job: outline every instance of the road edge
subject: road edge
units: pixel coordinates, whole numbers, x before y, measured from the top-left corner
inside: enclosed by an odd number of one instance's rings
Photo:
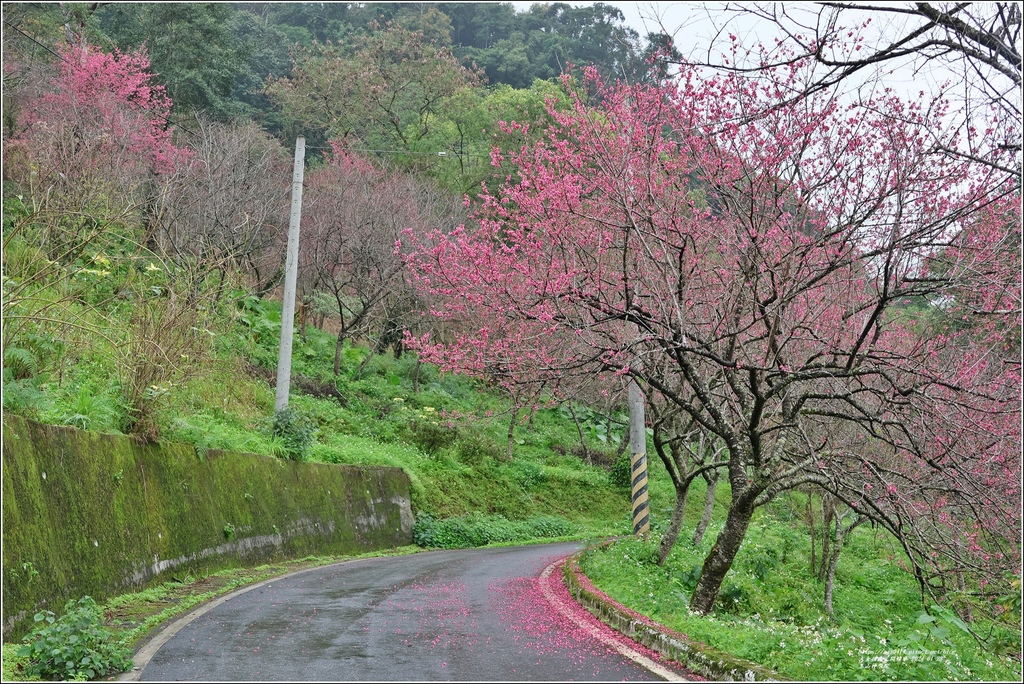
[[[144,669],[159,650],[163,646],[181,630],[196,619],[231,599],[258,588],[299,574],[350,563],[373,560],[390,556],[374,556],[366,558],[353,558],[294,570],[279,574],[258,582],[241,587],[205,602],[182,615],[154,628],[150,633],[151,637],[134,653],[132,669],[108,680],[109,681],[140,681]]]
[[[705,644],[694,641],[624,606],[596,588],[578,566],[578,558],[589,549],[585,549],[570,556],[562,562],[563,578],[570,593],[576,601],[596,618],[611,628],[670,660],[707,679],[719,681],[788,681],[779,674],[762,666],[716,650]]]
[[[652,660],[636,650],[604,634],[598,629],[589,624],[582,623],[572,612],[565,608],[546,583],[551,574],[559,567],[564,567],[574,556],[570,556],[555,561],[548,565],[540,574],[540,589],[545,598],[551,606],[586,632],[593,638],[601,642],[620,655],[666,681],[678,682],[683,681],[691,681],[669,668]]]

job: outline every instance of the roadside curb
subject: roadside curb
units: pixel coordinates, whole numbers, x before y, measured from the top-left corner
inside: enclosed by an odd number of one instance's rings
[[[618,603],[596,588],[580,569],[577,560],[585,550],[568,557],[562,565],[564,578],[571,596],[603,623],[668,659],[677,662],[688,670],[714,681],[787,681],[777,673],[769,669],[716,650],[670,629]]]

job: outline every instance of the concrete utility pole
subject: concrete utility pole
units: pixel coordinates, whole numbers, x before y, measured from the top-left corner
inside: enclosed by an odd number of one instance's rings
[[[631,378],[628,387],[629,430],[631,457],[631,484],[633,532],[635,536],[646,536],[650,530],[648,486],[648,475],[646,453],[646,432],[643,394],[635,378]]]
[[[292,189],[292,198],[287,248],[286,269],[281,322],[281,331],[275,400],[275,412],[288,408],[290,385],[290,375],[294,321],[299,237],[301,216],[304,164],[304,137],[299,136],[296,142]]]

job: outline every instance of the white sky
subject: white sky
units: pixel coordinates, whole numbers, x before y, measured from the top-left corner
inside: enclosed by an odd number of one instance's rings
[[[605,4],[617,7],[623,12],[627,25],[637,31],[642,39],[650,32],[665,32],[673,36],[676,47],[684,56],[699,60],[717,61],[718,54],[708,56],[708,50],[714,45],[725,45],[722,41],[730,32],[736,34],[744,47],[755,48],[759,43],[772,44],[775,38],[783,36],[773,23],[751,17],[735,11],[739,3],[711,2],[632,2],[605,0]],[[956,76],[933,61],[925,72],[916,72],[909,67],[890,64],[885,65],[884,83],[906,96],[916,98],[920,91],[938,92],[944,82]],[[871,16],[873,23],[867,34],[869,40],[884,33],[889,36],[902,35],[901,24],[907,21],[903,16],[891,13],[846,12],[843,16],[844,21],[863,20]],[[806,15],[805,24],[813,25],[818,8],[816,4],[807,2],[782,3],[790,14],[799,16],[802,9]],[[512,2],[518,12],[526,11],[534,2]],[[579,7],[595,3],[571,1],[566,4]],[[906,5],[900,2],[887,2],[883,1],[874,4]],[[871,80],[870,74],[864,74],[865,80]],[[725,11],[731,3],[733,11]]]

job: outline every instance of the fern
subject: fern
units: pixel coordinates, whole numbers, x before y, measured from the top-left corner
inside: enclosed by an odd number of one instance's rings
[[[35,375],[38,370],[38,362],[35,356],[29,350],[19,347],[9,347],[4,354],[4,365],[9,371],[14,380],[25,380]]]

